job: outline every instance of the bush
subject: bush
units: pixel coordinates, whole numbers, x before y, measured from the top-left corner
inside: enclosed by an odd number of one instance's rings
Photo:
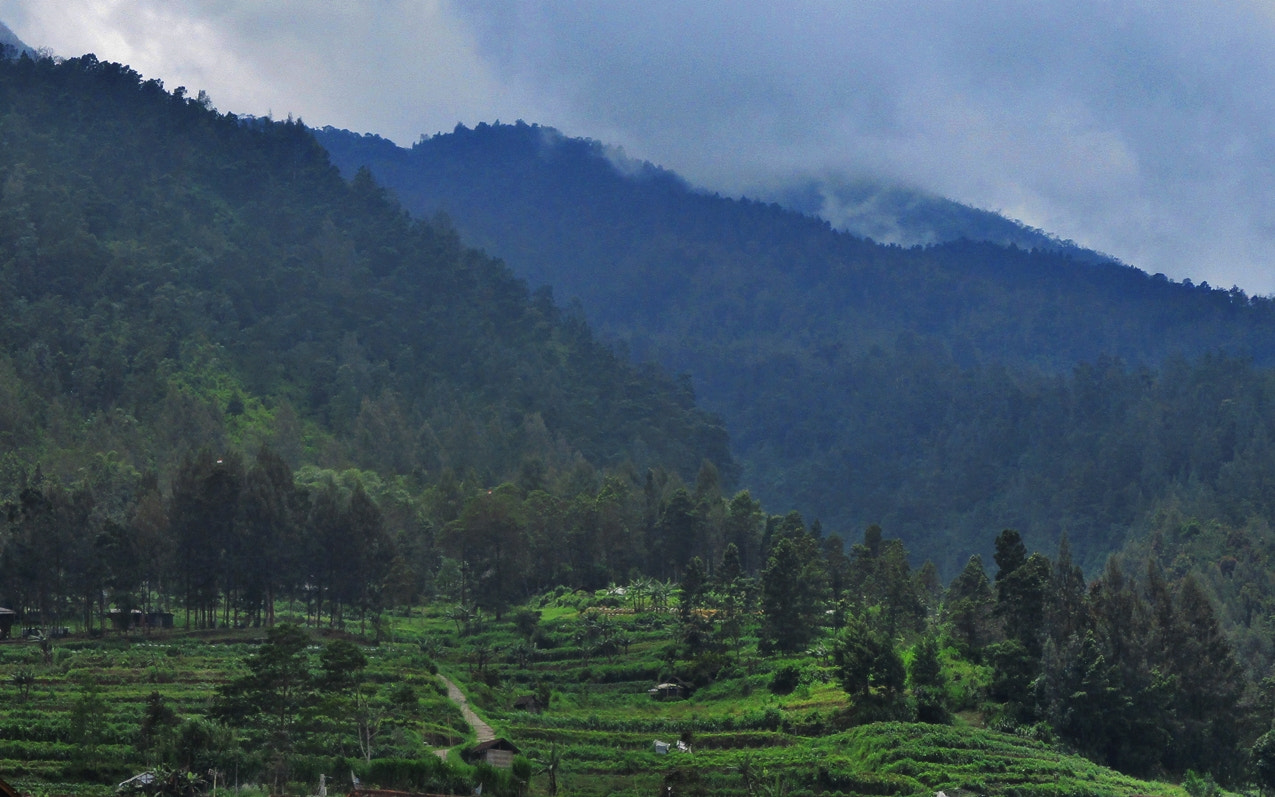
[[[1181,785],[1190,797],[1218,797],[1221,792],[1211,775],[1206,772],[1202,775],[1192,770],[1188,770]]]
[[[388,698],[391,703],[401,709],[410,713],[415,713],[419,706],[419,698],[412,684],[405,681],[395,686],[390,692]]]
[[[741,727],[773,731],[779,730],[786,725],[782,714],[775,706],[769,706],[761,714],[753,713],[746,714],[741,723]]]
[[[885,774],[858,772],[820,767],[815,780],[821,789],[860,795],[879,795],[885,797],[892,795],[914,794],[921,790],[919,783],[913,779],[893,774]]]
[[[517,788],[510,773],[493,769],[485,765],[479,765],[473,768],[448,763],[431,754],[420,758],[381,758],[366,762],[343,762],[327,771],[354,771],[365,786],[373,786],[392,790],[435,793],[468,794],[473,790],[475,779],[483,785],[483,794],[497,796],[517,794]]]
[[[800,668],[793,664],[787,664],[777,669],[773,676],[769,686],[771,692],[778,695],[787,695],[794,691],[800,683],[802,672]]]

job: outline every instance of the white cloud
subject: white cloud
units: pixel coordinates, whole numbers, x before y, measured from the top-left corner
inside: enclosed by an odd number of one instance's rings
[[[0,15],[24,41],[68,55],[91,51],[193,92],[206,88],[223,111],[301,115],[307,122],[381,133],[402,143],[462,123],[522,118],[606,141],[728,194],[818,170],[890,178],[993,210],[1121,257],[1149,271],[1270,294],[1275,286],[1275,11],[1268,2],[1168,3],[1096,0],[1054,5],[1024,0],[896,2],[632,2],[381,0],[359,3],[180,0],[0,2]]]
[[[204,88],[221,110],[245,114],[303,117],[307,122],[377,132],[402,143],[501,111],[505,90],[491,78],[463,22],[440,0],[379,0],[373,3],[318,3],[293,0],[258,2],[251,0],[127,0],[59,0],[53,4],[0,0],[0,14],[17,32],[65,57],[93,51],[99,58],[127,63],[147,77],[159,77],[170,89],[183,84],[193,93]]]
[[[1270,226],[1275,153],[1275,15],[1266,4],[1151,4],[1096,1],[1064,4],[1026,2],[796,3],[756,11],[741,3],[699,3],[690,19],[676,4],[607,5],[582,14],[570,3],[508,4],[495,13],[482,6],[488,50],[503,72],[569,99],[559,117],[580,128],[613,131],[629,149],[714,187],[740,192],[799,170],[872,175],[895,179],[1008,215],[1116,255],[1151,271],[1265,292],[1275,290],[1275,239]],[[571,63],[572,54],[588,51],[595,56]]]

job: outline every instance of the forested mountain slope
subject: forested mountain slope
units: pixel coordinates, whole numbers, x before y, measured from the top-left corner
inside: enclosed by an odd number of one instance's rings
[[[35,51],[30,47],[24,43],[2,22],[0,22],[0,56],[11,57],[17,57],[24,53],[32,57],[36,55]]]
[[[386,474],[435,474],[444,469],[492,483],[530,467],[542,473],[566,472],[578,464],[666,466],[691,478],[709,458],[728,476],[733,468],[721,424],[697,408],[687,387],[652,368],[632,366],[594,339],[583,318],[562,312],[545,292],[533,294],[500,263],[465,246],[449,227],[414,221],[366,175],[346,183],[303,125],[218,115],[203,96],[194,99],[123,67],[86,56],[57,63],[49,59],[0,61],[0,437],[10,464],[40,462],[48,474],[73,476],[106,457],[108,470],[155,473],[165,485],[180,458],[199,447],[252,451],[266,441],[292,465],[364,468]]]
[[[1167,280],[1113,262],[964,241],[907,250],[838,233],[826,223],[769,205],[698,193],[668,171],[626,160],[601,145],[521,123],[463,128],[402,149],[380,138],[327,129],[317,135],[347,174],[365,164],[419,216],[444,212],[468,240],[499,256],[532,284],[547,283],[563,298],[575,298],[604,336],[624,342],[634,357],[691,373],[703,404],[724,416],[748,486],[772,509],[792,506],[845,534],[877,521],[951,573],[992,529],[1013,526],[1047,549],[1066,531],[1078,558],[1092,568],[1170,496],[1235,491],[1230,469],[1266,474],[1266,432],[1273,419],[1268,374],[1253,368],[1275,360],[1275,305],[1268,299]],[[1268,512],[1259,489],[1244,487],[1245,497],[1224,504],[1228,513]]]

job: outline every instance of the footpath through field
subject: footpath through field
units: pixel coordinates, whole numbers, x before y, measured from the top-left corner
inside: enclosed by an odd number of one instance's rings
[[[495,736],[492,728],[479,717],[470,707],[467,699],[454,682],[440,674],[439,677],[447,687],[449,699],[453,701],[460,709],[464,718],[474,730],[478,744],[494,740]],[[445,760],[447,757],[448,749],[435,749],[435,754]]]

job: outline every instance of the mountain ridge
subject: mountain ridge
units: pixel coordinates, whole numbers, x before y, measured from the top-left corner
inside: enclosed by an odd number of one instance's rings
[[[0,21],[0,53],[6,48],[12,48],[13,52],[10,57],[18,57],[24,54],[33,58],[37,56],[35,49],[26,44],[2,21]]]
[[[315,133],[347,175],[365,166],[415,214],[447,216],[466,239],[499,257],[531,284],[552,284],[557,295],[574,299],[601,335],[626,346],[631,356],[690,374],[701,402],[725,419],[746,484],[768,507],[793,507],[846,538],[878,522],[922,558],[933,557],[948,575],[999,526],[1019,527],[1036,548],[1049,549],[1069,534],[1077,558],[1092,572],[1146,522],[1158,502],[1200,473],[1218,490],[1220,467],[1258,468],[1231,432],[1222,448],[1202,442],[1220,421],[1214,410],[1178,393],[1171,379],[1194,384],[1220,367],[1200,358],[1215,356],[1241,364],[1236,380],[1223,382],[1263,425],[1273,424],[1260,370],[1275,361],[1275,304],[1268,298],[1167,279],[1112,260],[962,240],[916,248],[879,244],[836,231],[830,223],[768,203],[696,192],[674,174],[650,165],[617,169],[607,146],[521,123],[462,127],[402,149],[380,138],[327,129]],[[1131,454],[1115,463],[1104,452],[1115,446]],[[1094,391],[1114,391],[1104,406],[1091,397]]]
[[[923,191],[868,178],[855,179],[835,176],[796,180],[773,191],[757,191],[759,199],[774,201],[791,210],[824,219],[837,229],[855,236],[906,247],[931,245],[964,240],[985,242],[1007,247],[1012,245],[1025,250],[1037,249],[1065,254],[1080,262],[1121,264],[1118,259],[989,210],[982,209]]]
[[[595,320],[603,320],[599,306],[615,300],[581,266],[557,267],[566,256],[612,270],[642,235],[721,235],[733,253],[761,246],[778,253],[791,241],[771,242],[780,231],[808,249],[820,246],[819,257],[801,256],[788,260],[788,272],[828,276],[830,263],[892,258],[891,269],[908,268],[914,281],[926,276],[944,281],[986,279],[1072,292],[1071,301],[1136,302],[1170,308],[1149,322],[1161,327],[1130,342],[1125,322],[1090,330],[1091,345],[1070,345],[1059,326],[1042,330],[1013,349],[1016,337],[992,334],[970,340],[975,346],[1001,346],[994,357],[1064,368],[1108,353],[1135,362],[1157,362],[1178,351],[1189,354],[1230,346],[1232,351],[1269,363],[1275,355],[1272,344],[1235,335],[1235,318],[1173,318],[1182,303],[1229,315],[1228,306],[1268,327],[1275,316],[1271,300],[1150,274],[1101,254],[1063,244],[1063,250],[1027,249],[962,238],[927,246],[883,245],[835,230],[830,222],[764,201],[728,198],[695,189],[674,173],[650,164],[617,159],[610,148],[594,140],[569,138],[555,130],[519,122],[513,125],[479,125],[420,140],[407,150],[381,138],[328,128],[314,131],[348,177],[365,164],[414,212],[427,216],[441,209],[470,241],[511,263],[530,284],[552,284],[558,296],[580,299]],[[923,332],[927,323],[951,324],[953,316],[926,318],[933,305],[908,305],[905,291],[897,291],[877,314],[892,313],[905,321],[894,328]],[[839,277],[889,279],[877,269],[850,268]],[[690,260],[662,271],[672,281],[697,268]],[[1064,303],[1043,293],[1044,300],[1065,311]],[[625,222],[615,218],[630,210],[636,215]],[[514,233],[524,242],[511,252]],[[981,298],[966,287],[964,300]],[[566,219],[588,231],[573,232]],[[497,218],[496,205],[510,209]],[[589,192],[566,198],[583,187]],[[599,229],[611,237],[599,241]]]

